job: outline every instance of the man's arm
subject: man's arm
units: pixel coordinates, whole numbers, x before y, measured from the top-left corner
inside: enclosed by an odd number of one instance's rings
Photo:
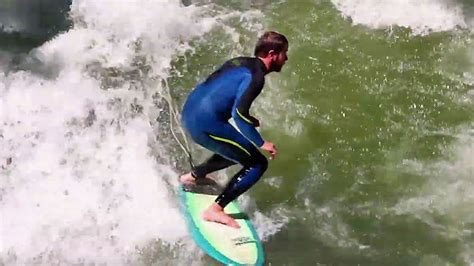
[[[259,127],[260,125],[260,121],[256,118],[252,116],[249,117],[252,122],[253,126],[255,127]]]
[[[263,78],[254,77],[251,73],[246,73],[245,77],[239,86],[237,96],[235,100],[232,112],[232,116],[237,126],[244,136],[251,141],[258,147],[261,147],[264,143],[264,141],[259,133],[255,128],[254,119],[249,113],[250,108],[252,103],[255,99],[260,93],[263,87]]]

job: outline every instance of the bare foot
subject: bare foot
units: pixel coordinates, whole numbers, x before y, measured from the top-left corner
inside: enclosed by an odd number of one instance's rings
[[[180,175],[179,181],[180,183],[188,185],[194,185],[196,183],[196,179],[190,174],[192,173],[189,173],[185,174],[181,176]]]
[[[232,227],[236,228],[240,228],[240,225],[230,216],[223,211],[222,207],[215,203],[214,203],[205,211],[204,211],[202,216],[204,220],[211,222],[214,222],[223,224]]]
[[[192,173],[186,173],[188,174],[181,175],[179,179],[179,182],[183,184],[190,185],[196,185],[196,178],[195,178],[190,174]],[[215,182],[215,178],[209,175],[206,175],[206,179],[207,179],[211,180]]]

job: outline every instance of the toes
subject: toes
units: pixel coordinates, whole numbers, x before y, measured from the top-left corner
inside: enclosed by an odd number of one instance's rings
[[[209,214],[204,213],[206,214],[203,214],[203,219],[207,221],[212,222],[223,224],[234,228],[240,228],[240,226],[233,218],[228,215],[224,213],[215,214],[217,213],[215,213]]]
[[[192,176],[188,174],[189,175],[184,175],[180,176],[179,181],[184,184],[195,184],[195,180]]]
[[[236,228],[240,228],[240,226],[236,221],[232,219],[228,224],[230,226]]]

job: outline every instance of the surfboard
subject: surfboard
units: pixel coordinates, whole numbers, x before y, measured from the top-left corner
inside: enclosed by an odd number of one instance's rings
[[[223,189],[216,183],[212,181],[211,182],[199,183],[196,185],[184,185],[180,186],[180,198],[187,223],[190,232],[197,245],[211,257],[220,262],[227,265],[263,265],[264,261],[264,254],[262,244],[248,216],[240,211],[238,204],[234,202],[229,203],[225,208],[224,211],[232,216],[240,225],[239,229],[234,228],[214,222],[209,222],[202,219],[202,212],[209,207],[220,193]]]

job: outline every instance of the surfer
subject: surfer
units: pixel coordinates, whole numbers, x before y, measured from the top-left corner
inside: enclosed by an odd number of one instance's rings
[[[242,169],[233,176],[221,194],[216,198],[215,202],[204,211],[203,218],[208,221],[221,223],[232,227],[239,228],[238,223],[230,216],[224,212],[224,207],[255,184],[267,169],[268,163],[267,159],[259,152],[258,148],[267,151],[272,159],[277,155],[277,147],[271,141],[265,141],[256,129],[260,124],[259,120],[249,114],[250,105],[260,93],[264,85],[265,75],[271,72],[279,72],[287,60],[288,42],[285,36],[276,32],[270,31],[264,33],[258,40],[254,52],[255,57],[239,57],[228,60],[202,83],[198,84],[188,97],[184,105],[182,113],[182,123],[195,142],[214,153],[211,157],[198,166],[194,167],[190,173],[180,176],[180,182],[186,184],[193,184],[198,179],[206,178],[207,174],[223,169],[235,164],[242,164]],[[233,118],[240,132],[235,129],[229,122],[229,118]]]

